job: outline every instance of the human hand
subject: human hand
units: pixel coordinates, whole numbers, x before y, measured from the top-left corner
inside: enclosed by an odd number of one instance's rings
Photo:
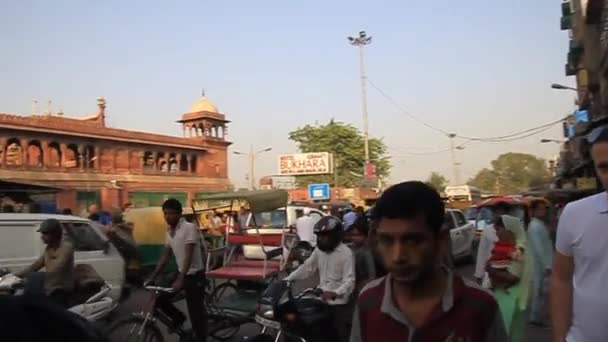
[[[334,300],[339,296],[334,292],[328,291],[324,291],[321,296],[321,299],[326,302],[331,301],[329,300]]]
[[[177,278],[173,283],[172,287],[176,292],[181,290],[183,288],[184,282],[184,276],[180,274]]]

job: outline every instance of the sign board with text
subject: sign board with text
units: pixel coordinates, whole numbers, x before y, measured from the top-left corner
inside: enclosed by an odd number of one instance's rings
[[[309,195],[309,199],[312,200],[325,200],[330,199],[330,188],[329,184],[325,183],[321,183],[319,184],[310,184],[308,185]]]
[[[275,189],[280,189],[289,190],[296,189],[297,187],[296,177],[292,176],[287,176],[283,177],[272,177],[272,187]]]
[[[329,152],[321,152],[319,153],[305,153],[281,155],[278,158],[278,175],[285,176],[308,175],[327,174],[332,173],[331,156]]]

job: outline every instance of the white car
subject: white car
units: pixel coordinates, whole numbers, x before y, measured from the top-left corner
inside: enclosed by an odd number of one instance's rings
[[[316,223],[318,221],[326,214],[319,210],[313,208],[302,206],[289,206],[268,212],[258,213],[255,216],[255,226],[260,227],[257,231],[254,229],[247,230],[249,234],[256,234],[259,230],[259,234],[276,234],[280,232],[280,229],[284,229],[286,233],[293,227],[295,233],[295,227],[298,216],[298,211],[304,211],[304,209],[308,209],[310,211],[310,215]],[[246,258],[251,259],[264,259],[264,254],[260,245],[243,245],[243,251]],[[254,217],[250,214],[247,220],[247,227],[251,227],[254,226]],[[277,249],[266,247],[265,249],[267,252]]]
[[[468,221],[462,211],[457,209],[446,209],[445,224],[445,229],[449,229],[450,235],[450,247],[452,260],[467,258],[471,260],[474,260],[476,252],[474,242],[476,234],[476,229],[474,224]]]
[[[90,264],[94,269],[112,288],[111,297],[115,300],[119,299],[124,281],[124,261],[118,251],[107,239],[98,226],[92,224],[89,220],[74,216],[43,214],[0,213],[0,265],[7,268],[12,272],[17,272],[30,265],[41,256],[45,247],[38,230],[40,225],[44,220],[52,218],[59,220],[64,227],[64,238],[71,241],[75,250],[75,264]]]

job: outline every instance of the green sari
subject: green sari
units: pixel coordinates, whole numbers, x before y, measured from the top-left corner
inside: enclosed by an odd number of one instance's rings
[[[523,340],[527,319],[527,314],[526,314],[530,292],[530,287],[532,268],[531,260],[528,249],[528,245],[526,233],[521,222],[518,218],[503,214],[502,218],[505,228],[510,231],[515,235],[517,248],[523,249],[523,255],[520,261],[513,261],[513,265],[509,267],[509,271],[520,276],[520,281],[515,285],[507,289],[496,289],[495,294],[503,319],[508,334],[511,342],[518,342]]]

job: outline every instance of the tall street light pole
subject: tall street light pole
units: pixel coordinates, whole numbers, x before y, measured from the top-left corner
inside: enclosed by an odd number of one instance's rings
[[[372,37],[367,35],[365,31],[360,31],[358,37],[348,37],[350,44],[359,48],[360,60],[360,68],[361,90],[361,103],[363,119],[364,142],[365,164],[365,174],[367,177],[367,166],[370,160],[369,155],[369,145],[368,122],[367,99],[367,94],[366,85],[367,81],[365,71],[364,48],[365,46],[370,44],[372,40]]]
[[[254,148],[253,145],[250,145],[250,149],[249,153],[247,153],[241,152],[237,150],[233,151],[234,154],[239,155],[247,156],[249,160],[249,190],[254,190],[255,188],[255,160],[257,155],[261,153],[271,151],[273,147],[268,147],[264,149],[254,152]]]
[[[454,140],[457,136],[456,134],[452,133],[451,134],[447,134],[450,140],[450,148],[452,163],[453,172],[453,176],[452,185],[456,186],[461,184],[460,183],[460,174],[459,165],[460,165],[457,161],[456,154],[456,150],[462,150],[465,148],[462,146],[456,146],[454,142]]]

